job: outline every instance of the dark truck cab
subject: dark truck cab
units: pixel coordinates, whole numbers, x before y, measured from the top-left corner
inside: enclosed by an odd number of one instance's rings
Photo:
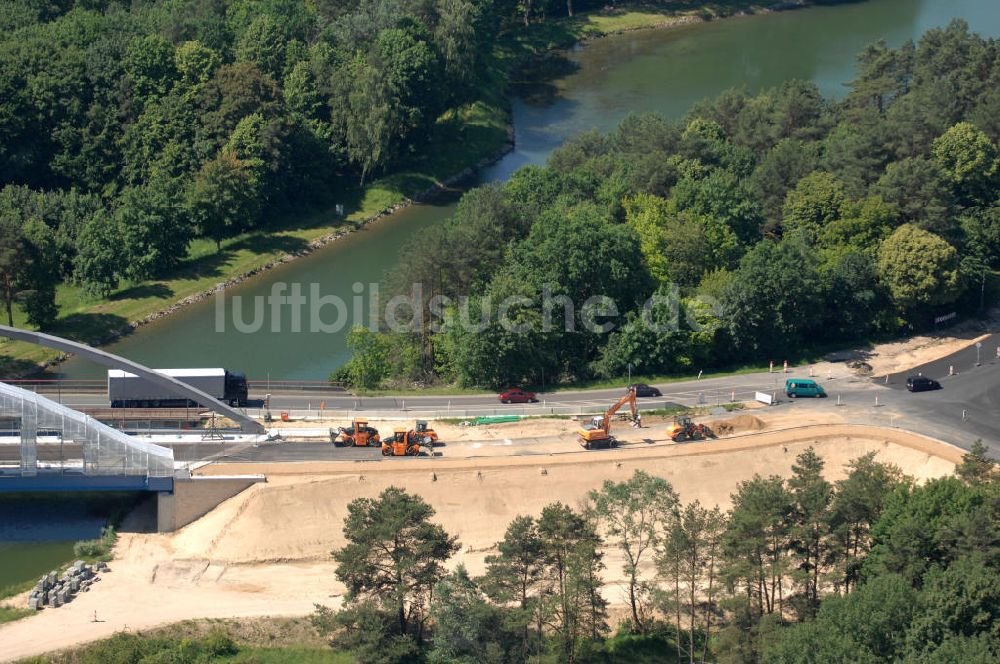
[[[225,395],[224,400],[232,406],[246,407],[248,399],[248,382],[244,373],[240,372],[231,372],[227,370],[226,375]]]

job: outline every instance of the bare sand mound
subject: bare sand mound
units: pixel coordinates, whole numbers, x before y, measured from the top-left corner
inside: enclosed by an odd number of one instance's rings
[[[757,474],[788,475],[796,455],[812,445],[825,460],[829,479],[843,477],[845,463],[873,450],[881,461],[895,463],[905,472],[921,480],[950,473],[961,454],[957,449],[903,431],[851,425],[827,425],[739,436],[720,441],[557,456],[469,460],[429,459],[403,464],[360,465],[341,462],[253,466],[268,476],[268,483],[253,486],[172,537],[177,556],[239,564],[260,562],[327,560],[331,550],[344,544],[340,529],[349,501],[360,496],[373,497],[388,486],[400,486],[421,496],[437,509],[437,520],[463,542],[463,561],[474,571],[481,567],[483,552],[489,550],[515,515],[539,513],[544,505],[558,500],[576,507],[605,480],[624,480],[637,468],[668,479],[686,502],[697,499],[703,504],[727,506],[738,483]],[[244,464],[206,467],[210,473],[242,473],[248,470]],[[749,428],[764,426],[760,419],[743,414],[732,427]]]
[[[725,420],[711,423],[712,431],[717,435],[722,435],[726,436],[743,433],[761,431],[766,428],[766,423],[758,417],[752,415],[745,414]]]
[[[715,441],[676,445],[639,446],[615,451],[480,459],[443,458],[374,464],[344,462],[210,465],[202,474],[266,473],[270,479],[227,501],[206,516],[172,536],[123,534],[110,573],[95,589],[62,608],[0,626],[0,662],[131,631],[196,617],[217,618],[308,614],[319,603],[336,606],[343,589],[336,583],[329,551],[344,544],[340,531],[348,502],[357,496],[373,496],[391,484],[421,495],[437,509],[437,521],[460,538],[464,549],[452,562],[466,564],[473,573],[482,571],[483,559],[516,514],[538,514],[544,505],[557,500],[575,506],[606,479],[622,480],[638,468],[670,480],[684,500],[727,506],[738,482],[758,473],[788,475],[795,456],[811,444],[826,461],[828,478],[842,478],[846,462],[870,451],[920,480],[951,473],[962,450],[907,432],[855,425],[829,424],[761,433],[749,433]],[[616,548],[606,551],[605,591],[610,602],[621,601],[622,559]],[[91,622],[96,610],[101,622]]]

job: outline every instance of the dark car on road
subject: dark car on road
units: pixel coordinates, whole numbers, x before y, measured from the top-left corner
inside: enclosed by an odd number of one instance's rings
[[[526,391],[519,389],[510,389],[498,395],[499,402],[506,404],[513,403],[534,403],[538,401],[536,397],[535,393]]]
[[[627,386],[627,391],[634,389],[635,391],[636,397],[662,397],[662,392],[658,389],[645,384],[635,384]]]
[[[912,376],[907,379],[906,386],[907,390],[911,392],[916,392],[936,390],[941,389],[941,385],[938,381],[922,376]]]

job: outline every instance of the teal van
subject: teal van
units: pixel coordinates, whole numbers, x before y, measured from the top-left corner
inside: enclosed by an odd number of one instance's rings
[[[809,379],[803,379],[794,378],[786,380],[786,393],[789,398],[806,397],[815,397],[819,398],[827,396],[824,389],[813,380]]]

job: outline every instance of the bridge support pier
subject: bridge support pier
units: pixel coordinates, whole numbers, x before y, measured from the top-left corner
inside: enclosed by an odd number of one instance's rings
[[[38,422],[37,403],[26,400],[21,402],[20,441],[21,476],[32,477],[36,476],[38,471],[37,458],[37,436]]]
[[[176,531],[203,516],[225,501],[235,496],[258,482],[267,482],[264,475],[251,475],[249,476],[198,476],[174,479],[173,492],[159,492],[157,500],[157,531],[163,533]]]

